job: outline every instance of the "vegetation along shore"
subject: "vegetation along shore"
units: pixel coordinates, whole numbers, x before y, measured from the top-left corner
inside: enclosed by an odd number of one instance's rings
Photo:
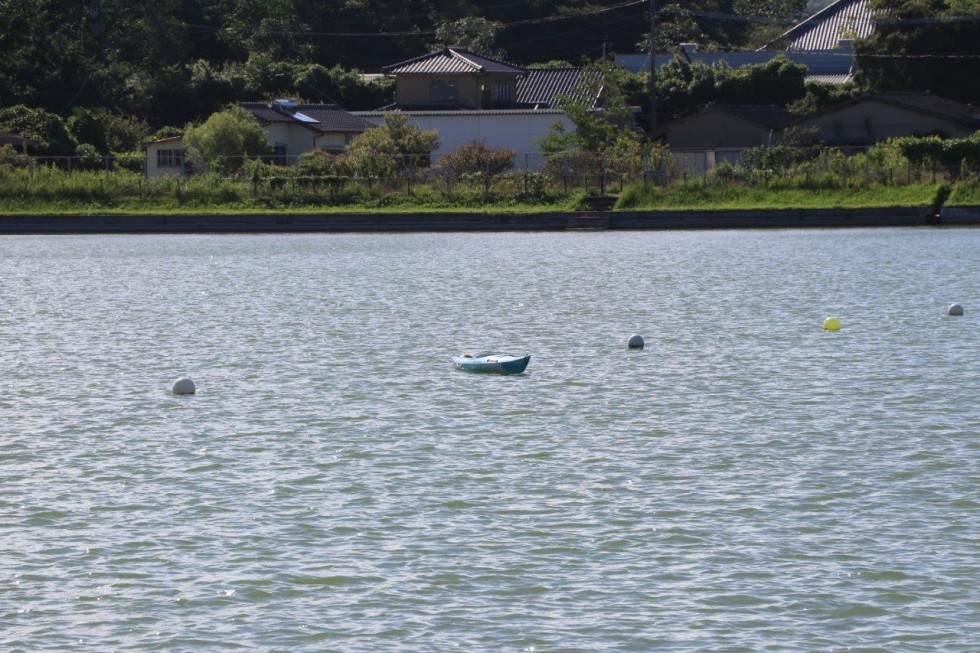
[[[280,3],[163,3],[134,10],[115,0],[101,0],[91,9],[53,0],[36,12],[24,1],[2,5],[0,27],[5,45],[0,77],[0,221],[27,216],[522,215],[683,211],[847,210],[913,207],[935,217],[946,207],[980,207],[980,91],[971,83],[980,35],[973,2],[951,0],[924,5],[908,0],[783,0],[767,3],[692,2],[684,13],[666,4],[567,0],[530,3],[410,3],[378,2],[351,7],[297,0]]]

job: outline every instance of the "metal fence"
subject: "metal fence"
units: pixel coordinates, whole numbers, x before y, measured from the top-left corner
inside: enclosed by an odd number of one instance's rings
[[[780,181],[808,182],[819,179],[831,184],[835,179],[842,185],[880,184],[895,185],[977,178],[977,171],[967,166],[914,165],[894,156],[887,164],[869,155],[867,148],[738,149],[727,148],[710,150],[651,150],[635,153],[518,153],[507,166],[478,160],[461,165],[448,159],[419,156],[400,158],[384,154],[355,158],[331,155],[261,160],[227,157],[211,161],[182,159],[179,166],[157,168],[151,159],[132,155],[100,157],[30,157],[21,155],[0,157],[0,186],[18,184],[22,193],[50,184],[67,185],[70,178],[99,175],[105,191],[120,194],[145,194],[179,192],[195,186],[203,195],[206,187],[221,183],[238,187],[238,193],[260,198],[286,194],[315,200],[387,193],[413,193],[423,190],[450,195],[463,192],[527,196],[579,192],[617,193],[630,184],[647,183],[665,186],[688,183],[767,186]]]

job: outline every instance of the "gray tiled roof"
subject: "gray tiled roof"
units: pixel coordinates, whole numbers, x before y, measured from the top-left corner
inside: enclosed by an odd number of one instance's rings
[[[957,123],[980,126],[980,111],[970,105],[947,99],[924,92],[878,92],[867,95],[866,99],[875,100],[943,118]],[[866,98],[859,98],[854,101],[860,101]]]
[[[873,12],[869,5],[870,0],[838,0],[792,28],[779,38],[789,40],[788,50],[801,51],[826,50],[837,48],[842,39],[866,38],[874,32]]]
[[[527,70],[512,64],[487,57],[474,53],[464,48],[448,48],[388,66],[384,67],[382,71],[387,74],[455,74],[478,73],[502,73],[525,74]]]
[[[284,123],[297,124],[321,132],[362,132],[374,126],[373,125],[333,104],[299,104],[293,105],[288,108],[278,107],[275,103],[255,102],[243,102],[240,106],[255,115],[260,121],[268,124],[273,123]],[[297,118],[296,113],[309,117],[313,121],[305,121]]]
[[[844,74],[842,75],[809,75],[806,77],[806,81],[830,85],[843,85],[854,81],[854,76],[850,74]]]
[[[586,100],[581,95],[580,85],[587,81],[595,82],[595,96],[588,98],[588,107],[593,108],[596,104],[601,88],[601,80],[597,71],[592,71],[579,68],[555,68],[551,69],[530,69],[524,78],[519,79],[517,83],[516,96],[516,104],[546,108],[552,108],[560,105],[560,96],[565,96],[579,100]]]

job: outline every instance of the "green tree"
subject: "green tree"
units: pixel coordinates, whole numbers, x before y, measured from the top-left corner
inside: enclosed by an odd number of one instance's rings
[[[574,150],[589,152],[601,152],[614,143],[623,131],[632,131],[635,126],[632,107],[628,103],[624,90],[630,75],[606,60],[590,63],[583,72],[579,86],[561,99],[560,106],[575,129],[568,131],[562,123],[556,123],[549,134],[540,141],[542,149],[547,152]],[[598,105],[593,104],[598,97]]]
[[[879,20],[875,31],[870,37],[855,43],[856,60],[859,72],[858,81],[865,88],[883,91],[930,91],[940,96],[968,103],[980,103],[980,85],[969,82],[977,78],[976,70],[980,59],[980,21],[975,19],[980,12],[980,4],[975,0],[872,0],[871,5]]]
[[[75,154],[77,146],[75,139],[68,130],[64,120],[58,116],[42,109],[31,108],[23,105],[18,105],[0,110],[0,128],[19,135],[31,143],[31,149],[34,154],[41,156],[71,156]]]
[[[796,22],[805,12],[807,0],[693,0],[689,2],[669,2],[659,3],[657,19],[656,47],[659,52],[675,51],[679,43],[696,42],[706,49],[731,49],[760,46]],[[649,31],[637,46],[644,51],[649,49]]]
[[[769,104],[783,107],[800,101],[807,95],[806,76],[806,67],[792,62],[785,56],[780,55],[765,63],[732,68],[723,61],[710,66],[701,62],[690,63],[678,56],[658,70],[658,113],[664,118],[663,122],[684,116],[711,102],[739,104]]]
[[[433,130],[423,130],[416,125],[408,124],[406,115],[397,113],[390,113],[385,116],[383,126],[370,129],[357,136],[348,146],[344,156],[345,162],[364,176],[385,177],[407,169],[429,167],[431,160],[431,153],[440,146],[437,132]]]
[[[249,112],[237,105],[211,115],[202,125],[191,125],[185,130],[184,141],[192,158],[199,167],[208,167],[223,172],[237,171],[247,158],[254,158],[271,153],[271,149],[265,134],[256,118]]]
[[[463,46],[472,51],[486,56],[503,59],[507,54],[495,45],[497,34],[502,27],[501,23],[476,16],[469,16],[455,20],[448,20],[439,24],[436,30],[436,42],[430,46],[434,49],[441,49],[447,47],[458,47]]]

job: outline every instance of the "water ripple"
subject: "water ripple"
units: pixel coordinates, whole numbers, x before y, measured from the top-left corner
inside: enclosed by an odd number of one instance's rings
[[[974,651],[980,634],[977,596],[980,360],[977,323],[980,230],[877,230],[614,234],[8,238],[0,262],[0,370],[0,617],[6,650],[656,650],[689,651],[831,650]],[[515,377],[477,376],[452,369],[450,354],[489,347],[533,354],[528,373]],[[169,384],[184,373],[198,381],[198,395],[175,398]],[[635,331],[647,338],[643,352],[627,352],[624,340]],[[830,313],[844,321],[838,334],[819,329]],[[952,300],[969,308],[961,319],[943,315]]]

